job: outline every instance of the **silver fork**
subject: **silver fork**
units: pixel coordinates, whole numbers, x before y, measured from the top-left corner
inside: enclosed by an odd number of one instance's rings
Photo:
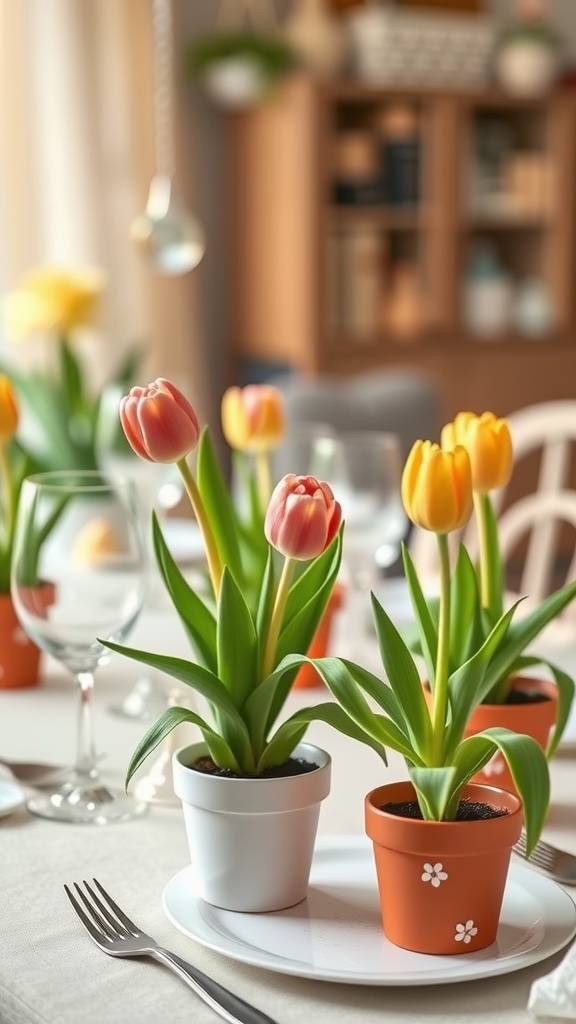
[[[520,838],[513,847],[514,852],[526,859],[529,863],[547,873],[555,880],[566,885],[576,885],[576,856],[553,846],[541,840],[536,845],[528,858],[526,854],[526,832],[522,830]]]
[[[277,1024],[272,1019],[175,954],[158,945],[155,940],[144,932],[123,912],[97,880],[93,879],[98,895],[87,881],[83,881],[84,890],[76,883],[72,883],[81,903],[77,899],[68,885],[64,884],[64,890],[78,917],[97,946],[107,954],[117,957],[130,957],[149,956],[167,965],[183,980],[217,1013],[231,1024]],[[81,902],[89,913],[83,909]]]

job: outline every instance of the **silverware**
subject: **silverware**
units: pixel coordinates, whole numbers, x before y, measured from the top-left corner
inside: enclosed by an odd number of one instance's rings
[[[11,761],[1,758],[0,766],[6,767],[17,781],[34,788],[50,785],[65,777],[74,770],[72,766],[61,766],[35,762]]]
[[[566,885],[576,885],[576,856],[566,851],[557,848],[552,845],[541,840],[536,845],[528,858],[526,854],[526,838],[525,833],[523,829],[519,840],[513,847],[514,852],[520,855],[532,865],[547,873],[555,880]]]
[[[84,890],[77,883],[73,883],[77,894],[88,913],[86,913],[68,885],[64,885],[65,892],[80,920],[97,946],[107,954],[118,957],[150,956],[171,968],[183,980],[217,1013],[231,1024],[277,1024],[271,1018],[243,1000],[175,954],[158,945],[155,940],[144,932],[123,912],[97,880],[92,879],[99,896],[87,881],[83,881]]]
[[[70,775],[76,768],[72,765],[66,766],[37,762],[15,761],[0,758],[0,767],[5,767],[9,770],[16,781],[33,788],[49,787]],[[107,755],[103,753],[97,757],[97,764]]]

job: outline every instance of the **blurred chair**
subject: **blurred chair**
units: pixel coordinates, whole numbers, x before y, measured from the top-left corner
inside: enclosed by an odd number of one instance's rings
[[[508,570],[521,542],[525,545],[518,578],[513,584],[514,593],[526,597],[518,612],[523,614],[539,604],[545,596],[567,581],[576,578],[576,492],[570,485],[571,464],[576,453],[576,400],[560,400],[534,404],[507,415],[514,447],[514,472],[508,485],[492,495],[495,510],[498,517],[498,532],[503,559]],[[414,528],[410,543],[411,553],[422,580],[437,575],[436,539],[434,534]],[[536,490],[506,501],[517,477],[518,466],[524,458],[536,453],[540,455]],[[575,639],[576,608],[572,605],[546,629],[546,637]],[[474,517],[459,537],[453,533],[450,539],[455,550],[460,539],[464,540],[472,557],[477,555],[477,541]]]
[[[437,388],[433,381],[423,373],[409,369],[391,369],[344,377],[326,376],[307,378],[294,374],[275,377],[268,381],[282,390],[285,400],[286,424],[286,441],[276,453],[274,468],[275,476],[279,477],[288,472],[299,472],[298,427],[309,424],[317,424],[319,429],[332,431],[336,434],[355,431],[383,431],[397,434],[400,439],[402,458],[406,457],[414,441],[420,438],[436,438],[443,420]]]

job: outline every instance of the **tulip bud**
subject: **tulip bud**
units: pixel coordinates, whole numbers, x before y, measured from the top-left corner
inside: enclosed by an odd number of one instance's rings
[[[229,445],[238,451],[267,451],[278,446],[284,437],[285,429],[283,396],[278,388],[268,385],[250,385],[243,388],[231,387],[223,395],[221,406],[221,416],[223,433]]]
[[[447,448],[452,448],[457,444],[463,445],[467,450],[470,458],[472,475],[472,485],[475,492],[484,493],[497,489],[508,483],[513,469],[513,450],[511,436],[507,420],[499,419],[491,412],[486,412],[479,416],[469,412],[462,412],[457,415],[454,421],[443,428],[442,435],[442,445]]]
[[[190,403],[174,384],[163,378],[159,378],[146,387],[133,386],[128,395],[123,397],[120,404],[120,418],[126,438],[137,455],[150,461],[161,463],[171,463],[179,461],[196,447],[199,437],[199,426],[197,417]]]
[[[300,560],[310,560],[321,554],[335,537],[341,523],[342,513],[340,504],[336,501],[329,485],[311,476],[298,476],[289,473],[275,486],[265,518],[265,533],[268,540],[285,557]]]
[[[438,445],[429,441],[418,440],[414,444],[405,464],[401,486],[403,503],[408,516],[417,525],[438,534],[443,534],[461,528],[470,518],[473,506],[470,459],[464,446],[456,446],[453,451],[445,451]]]
[[[11,439],[15,434],[18,427],[19,415],[18,408],[13,388],[10,379],[5,375],[0,375],[0,442],[5,442]]]

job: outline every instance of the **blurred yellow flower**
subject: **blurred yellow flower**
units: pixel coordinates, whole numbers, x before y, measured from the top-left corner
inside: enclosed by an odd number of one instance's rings
[[[456,445],[463,445],[468,452],[471,464],[473,490],[481,494],[497,489],[508,483],[513,469],[513,452],[511,435],[507,421],[496,417],[492,412],[485,412],[479,416],[470,412],[459,412],[453,422],[446,424],[442,430],[441,439],[442,446],[446,449],[454,449]]]
[[[35,333],[53,332],[63,336],[75,328],[93,323],[99,310],[100,300],[106,284],[104,273],[99,268],[87,267],[77,270],[41,266],[26,273],[16,290],[6,295],[4,299],[4,317],[7,336],[13,340],[22,340]]]

